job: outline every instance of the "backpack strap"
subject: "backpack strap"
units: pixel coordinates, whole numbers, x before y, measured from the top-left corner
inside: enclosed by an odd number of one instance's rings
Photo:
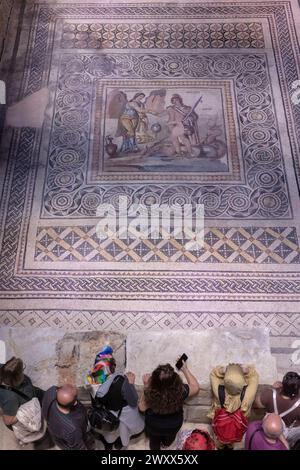
[[[50,410],[54,402],[56,402],[56,398],[54,398],[50,403],[48,407],[48,408],[45,420],[46,420],[46,421],[48,425],[49,419]]]
[[[272,391],[273,401],[273,405],[274,411],[276,414],[280,414],[278,413],[277,398],[277,394],[276,389],[273,389]]]
[[[297,409],[300,404],[300,397],[289,409],[284,412],[283,412],[278,415],[282,418],[284,417],[296,409]]]
[[[273,389],[273,402],[274,412],[277,414],[282,418],[286,416],[299,407],[300,403],[300,398],[288,409],[285,411],[281,413],[278,412],[277,399],[277,393],[276,389]]]
[[[92,397],[92,405],[97,407],[99,406],[103,406],[111,411],[118,412],[118,419],[121,414],[123,407],[127,406],[127,402],[123,398],[121,392],[123,384],[125,380],[125,377],[121,375],[117,375],[113,380],[106,394],[102,397],[98,397],[96,393],[94,400]],[[120,400],[119,398],[120,395]]]
[[[219,399],[221,406],[221,408],[224,408],[225,400],[225,386],[223,385],[219,385],[218,389],[218,393]],[[240,398],[241,402],[243,401],[247,387],[247,386],[248,385],[244,386],[241,392]]]
[[[256,429],[252,435],[251,435],[249,443],[249,449],[247,450],[252,450],[252,445],[253,439],[256,433],[262,430],[260,429],[262,428],[257,428],[259,429]]]
[[[240,398],[242,404],[243,401],[245,396],[246,388],[247,390],[247,385],[245,385],[242,390],[241,393]]]
[[[0,388],[5,390],[14,392],[15,393],[27,401],[31,401],[29,400],[33,399],[21,391],[13,387],[4,385],[5,384],[1,384],[0,387]]]
[[[219,401],[222,409],[223,407],[224,409],[225,399],[225,386],[220,384],[218,388],[218,393]]]
[[[125,377],[121,375],[117,375],[113,380],[112,384],[114,384],[120,382],[122,384],[124,383],[125,379]]]
[[[60,387],[55,387],[55,398],[52,399],[49,404],[45,418],[45,420],[47,423],[48,425],[49,419],[50,410],[54,402],[57,402],[57,391],[59,388]]]

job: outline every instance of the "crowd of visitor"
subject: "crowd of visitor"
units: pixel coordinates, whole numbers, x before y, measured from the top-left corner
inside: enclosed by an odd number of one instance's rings
[[[135,385],[135,375],[132,371],[125,374],[116,372],[117,366],[111,347],[105,346],[97,355],[92,368],[87,374],[85,386],[90,394],[91,401],[89,407],[79,401],[77,388],[72,384],[50,387],[46,392],[33,385],[31,379],[25,374],[23,360],[13,357],[0,367],[0,407],[4,424],[14,433],[19,443],[40,442],[48,438],[49,447],[66,450],[93,450],[97,439],[103,443],[106,450],[128,448],[131,439],[145,432],[149,438],[150,450],[164,449],[172,445],[181,450],[232,450],[239,443],[238,449],[255,450],[282,450],[299,449],[300,435],[300,376],[295,372],[288,372],[281,381],[269,386],[259,387],[259,376],[254,367],[249,365],[231,364],[213,369],[210,376],[212,395],[211,409],[208,416],[211,420],[211,432],[199,424],[196,429],[182,430],[184,418],[183,406],[185,401],[199,393],[200,385],[190,370],[186,361],[182,361],[180,369],[167,364],[159,365],[152,373],[143,375],[143,390],[139,395]],[[253,408],[264,410],[263,420],[250,420]]]

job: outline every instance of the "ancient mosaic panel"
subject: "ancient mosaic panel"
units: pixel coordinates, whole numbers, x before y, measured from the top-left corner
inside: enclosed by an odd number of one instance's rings
[[[15,94],[22,98],[48,86],[50,98],[43,129],[26,128],[15,130],[5,150],[8,163],[1,204],[1,243],[0,278],[1,297],[6,300],[66,299],[91,300],[151,300],[266,301],[299,300],[299,201],[297,184],[299,176],[300,108],[291,104],[290,91],[299,74],[299,53],[291,2],[261,2],[255,5],[235,2],[229,4],[177,5],[108,5],[36,4],[26,15],[18,57],[24,60],[23,74],[12,81]],[[104,247],[95,238],[94,229],[96,209],[101,202],[113,202],[124,193],[133,202],[195,202],[204,204],[207,223],[203,251],[185,253],[181,243],[133,244],[129,239],[121,246],[109,239]],[[124,108],[136,98],[144,108],[144,118],[130,135],[124,117]],[[174,105],[189,116],[180,126],[168,124],[174,114]],[[121,110],[116,105],[116,101],[123,98]],[[173,131],[179,131],[184,130],[179,139]]]

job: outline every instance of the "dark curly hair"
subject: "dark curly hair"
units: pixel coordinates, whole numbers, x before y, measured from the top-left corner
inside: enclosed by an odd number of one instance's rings
[[[161,414],[171,414],[180,411],[182,408],[185,396],[185,388],[182,380],[169,363],[165,365],[159,365],[152,373],[147,387],[144,392],[145,400],[147,407],[151,409],[154,413]]]
[[[297,396],[298,396],[300,387],[300,375],[295,372],[287,372],[283,378],[282,383],[282,394],[292,399]]]

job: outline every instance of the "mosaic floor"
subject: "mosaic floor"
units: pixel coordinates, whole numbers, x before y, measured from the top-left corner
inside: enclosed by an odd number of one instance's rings
[[[206,328],[225,325],[268,326],[274,335],[299,336],[300,308],[300,205],[299,190],[300,168],[300,104],[295,104],[300,65],[299,37],[300,9],[297,1],[161,3],[27,2],[20,25],[20,40],[15,52],[8,91],[11,103],[47,88],[50,96],[42,128],[25,127],[5,130],[2,147],[0,298],[0,326],[61,326],[73,328]],[[194,202],[205,206],[205,234],[203,248],[185,250],[186,239],[133,240],[99,239],[96,234],[97,208],[101,203],[114,204],[120,195],[127,196],[130,203],[157,204],[182,204]],[[177,104],[182,109],[190,109],[188,134],[176,135],[169,125]],[[131,140],[132,121],[123,111],[131,103],[146,110]]]

